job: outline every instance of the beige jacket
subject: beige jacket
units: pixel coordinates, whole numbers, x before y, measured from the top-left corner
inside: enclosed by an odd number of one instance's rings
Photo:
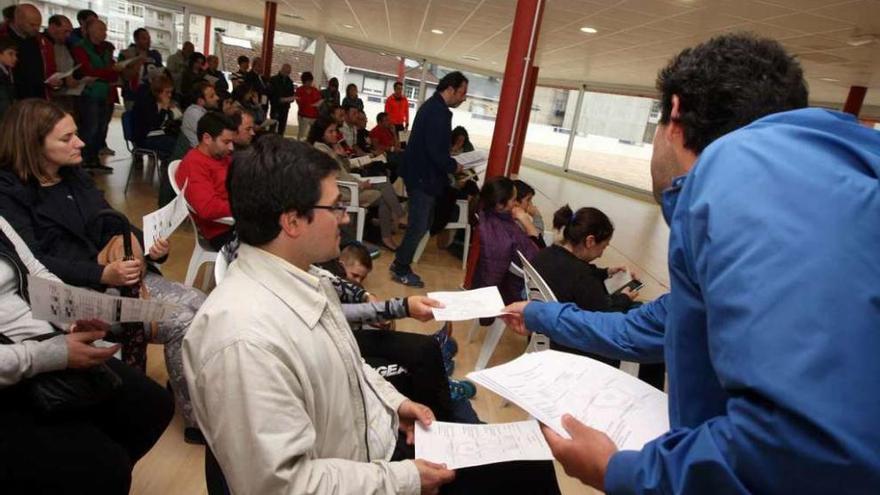
[[[359,183],[363,180],[355,177],[350,173],[347,159],[338,155],[331,147],[321,142],[315,142],[314,148],[328,155],[336,161],[339,169],[338,179],[343,181]],[[381,196],[381,192],[375,189],[359,190],[359,206],[364,207],[368,207],[377,202]],[[350,201],[350,194],[347,188],[342,190],[343,201],[347,202]]]
[[[184,341],[184,368],[196,416],[234,494],[418,494],[421,486],[418,471],[413,461],[389,462],[397,439],[399,405],[406,399],[363,361],[330,282],[303,271],[267,252],[242,243],[237,260],[232,263],[223,282],[211,294],[197,314]]]

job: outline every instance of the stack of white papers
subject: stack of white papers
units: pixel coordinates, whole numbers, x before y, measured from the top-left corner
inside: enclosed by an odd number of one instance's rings
[[[417,423],[415,434],[415,454],[416,458],[447,465],[448,470],[502,462],[532,460],[552,460],[552,454],[536,420],[518,422],[499,424],[458,424],[434,421],[428,429]]]
[[[502,314],[505,305],[496,286],[466,291],[432,292],[427,294],[428,297],[443,303],[445,307],[432,309],[435,320],[440,321],[458,321],[498,316]]]
[[[36,319],[62,323],[74,322],[80,320],[98,319],[107,323],[166,321],[183,308],[176,305],[155,300],[147,300],[115,296],[71,286],[28,274],[28,281],[32,315]]]
[[[474,151],[463,153],[453,156],[453,157],[465,170],[470,169],[477,168],[481,166],[487,165],[488,157],[488,153],[482,150],[474,150]]]
[[[571,438],[561,424],[561,415],[570,414],[582,422],[607,434],[620,450],[639,450],[648,442],[669,430],[667,395],[616,368],[582,356],[548,350],[524,355],[506,364],[468,374],[468,378],[516,404],[563,437]]]

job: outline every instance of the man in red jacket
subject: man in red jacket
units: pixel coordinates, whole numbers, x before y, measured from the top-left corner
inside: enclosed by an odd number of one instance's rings
[[[394,93],[386,99],[385,106],[385,111],[398,133],[408,128],[410,120],[409,117],[409,104],[408,100],[403,93],[403,84],[399,81],[394,84]]]
[[[185,198],[191,209],[193,219],[200,234],[208,241],[212,248],[218,251],[235,236],[231,225],[218,222],[222,218],[232,216],[226,186],[226,178],[237,131],[235,124],[225,115],[215,112],[209,112],[200,119],[197,126],[199,143],[184,156],[176,173],[175,180],[181,189],[186,182]]]

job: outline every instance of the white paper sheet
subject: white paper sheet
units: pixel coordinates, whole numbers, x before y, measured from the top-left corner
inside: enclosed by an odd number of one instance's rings
[[[143,217],[143,236],[145,245],[145,253],[148,253],[150,249],[156,242],[160,238],[168,239],[170,236],[188,216],[188,211],[184,197],[184,193],[188,184],[188,179],[184,184],[180,194],[173,200],[163,207]]]
[[[370,155],[366,155],[358,157],[349,158],[349,165],[353,168],[359,168],[370,163],[374,162],[380,162],[387,163],[387,160],[385,154],[381,154],[381,155],[374,157]]]
[[[131,58],[116,62],[116,63],[120,68],[124,68],[133,63],[146,59],[146,57],[142,55]]]
[[[630,283],[633,279],[631,275],[628,271],[620,271],[605,280],[604,284],[609,294],[612,294],[622,289],[626,284]]]
[[[370,177],[362,178],[371,184],[379,184],[388,182],[388,178],[384,176],[378,176],[374,177]]]
[[[417,423],[415,434],[415,454],[416,458],[447,465],[448,470],[511,461],[536,460],[552,460],[552,454],[536,420],[525,421],[499,424],[460,424],[434,421],[428,430]]]
[[[78,80],[78,85],[72,88],[68,88],[64,94],[72,96],[80,96],[82,93],[89,85],[98,80],[98,78],[89,76]]]
[[[505,306],[497,287],[493,286],[467,291],[433,292],[426,294],[431,298],[442,302],[446,307],[432,309],[436,321],[457,321],[498,316],[502,314]]]
[[[548,350],[524,355],[506,364],[467,374],[468,378],[515,403],[565,438],[570,437],[561,425],[561,416],[567,412],[586,424],[607,434],[619,449],[638,450],[646,443],[669,430],[667,395],[618,369],[592,359],[567,353]]]
[[[49,77],[43,82],[47,84],[54,80],[61,80],[66,78],[72,75],[80,67],[79,63],[69,70],[64,72],[56,72],[49,76]]]
[[[28,283],[32,314],[35,319],[65,323],[86,319],[98,319],[108,323],[166,321],[183,308],[176,305],[155,300],[143,300],[110,295],[68,285],[34,276],[28,274]]]
[[[488,159],[488,153],[482,150],[474,150],[474,151],[463,153],[453,156],[453,157],[458,163],[462,165],[463,169],[471,169],[479,167],[486,164]]]

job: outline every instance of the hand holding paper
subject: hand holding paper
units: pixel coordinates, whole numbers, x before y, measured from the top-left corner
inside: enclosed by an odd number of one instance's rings
[[[152,253],[154,245],[161,239],[168,239],[170,236],[188,216],[188,211],[184,195],[188,182],[185,182],[180,194],[171,202],[158,210],[143,217],[143,234],[147,252]]]
[[[446,307],[433,309],[435,321],[457,321],[498,316],[502,314],[505,306],[497,287],[493,286],[467,291],[434,292],[426,294],[431,298],[440,302]]]
[[[455,469],[511,461],[534,460],[551,460],[552,454],[535,420],[499,424],[459,424],[435,421],[428,427],[417,426],[415,435],[416,457],[438,463],[446,464],[449,469]]]

